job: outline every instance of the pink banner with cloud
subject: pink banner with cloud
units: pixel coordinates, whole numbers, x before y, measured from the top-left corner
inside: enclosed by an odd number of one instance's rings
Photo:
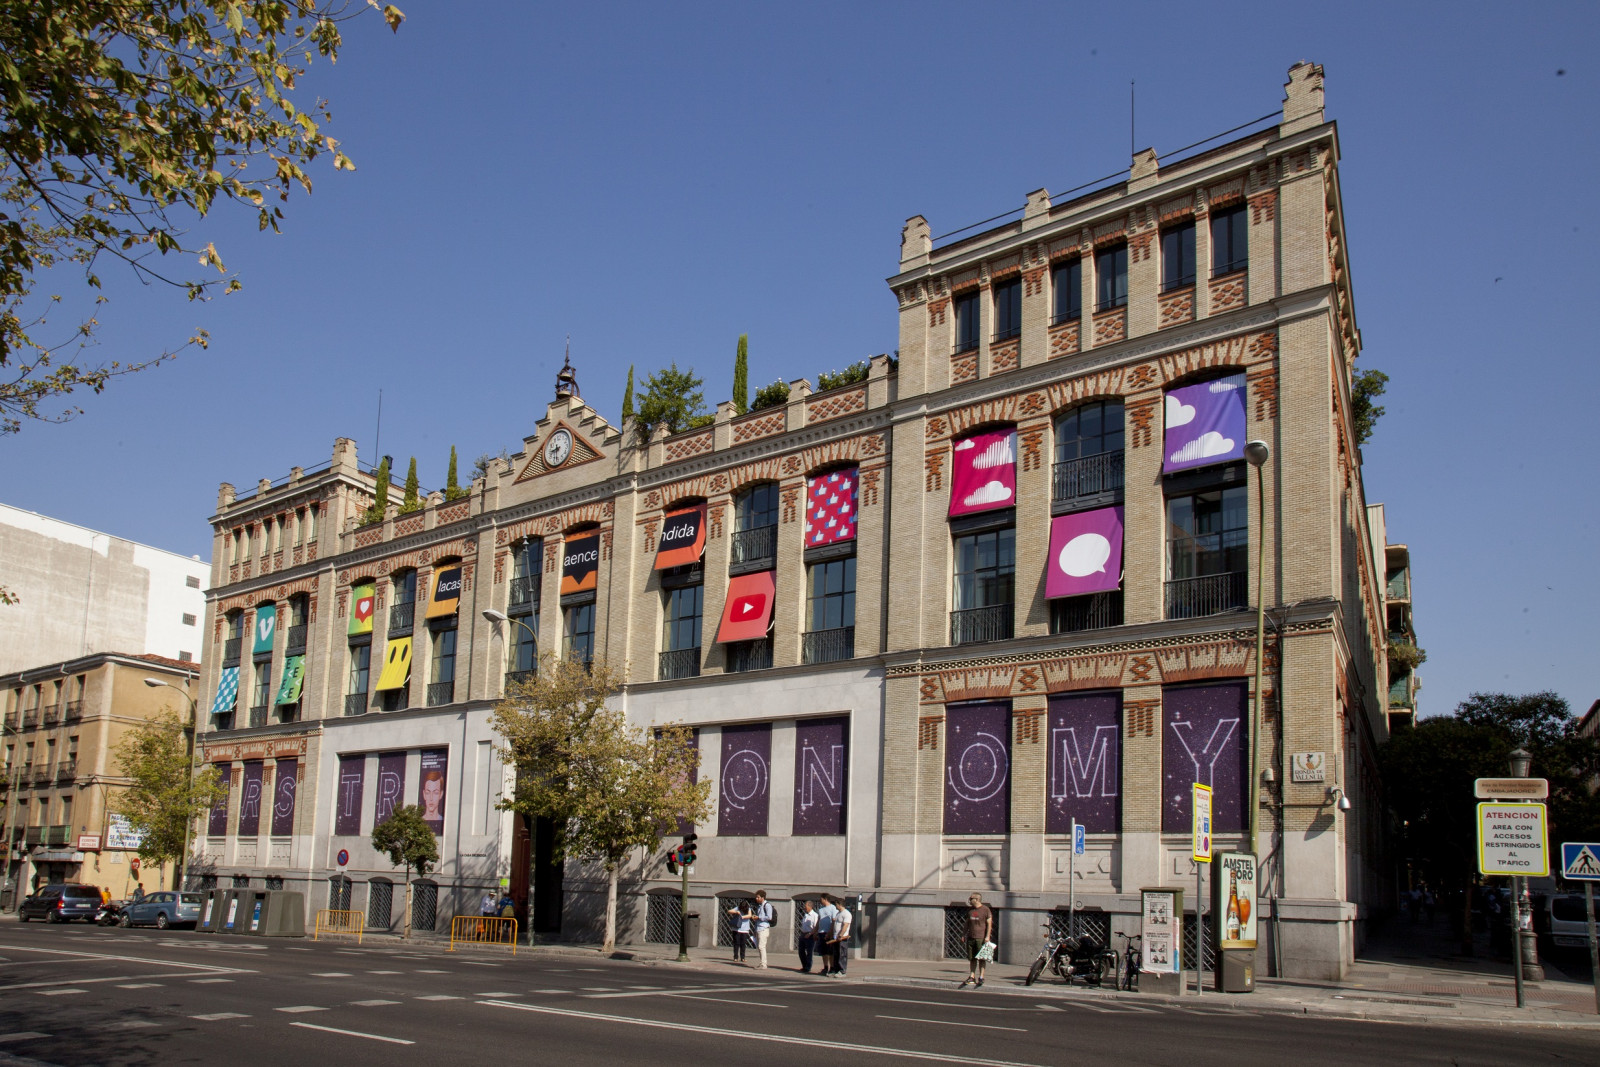
[[[1165,395],[1164,424],[1163,472],[1170,472],[1242,458],[1247,432],[1245,405],[1246,380],[1242,373],[1170,390]]]
[[[1123,509],[1119,506],[1059,516],[1052,520],[1050,548],[1047,564],[1046,597],[1051,598],[1073,596],[1115,590],[1120,587],[1123,565]]]
[[[1016,502],[1016,432],[1010,428],[974,434],[955,443],[952,449],[951,493],[948,513],[951,517],[1014,506]]]

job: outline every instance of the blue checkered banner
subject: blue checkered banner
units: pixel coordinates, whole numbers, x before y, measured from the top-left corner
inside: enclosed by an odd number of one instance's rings
[[[239,667],[234,666],[223,669],[219,682],[217,695],[210,713],[214,715],[226,713],[232,710],[236,702],[239,682]]]

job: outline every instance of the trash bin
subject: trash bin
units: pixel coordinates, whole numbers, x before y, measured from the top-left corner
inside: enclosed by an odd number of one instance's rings
[[[685,944],[690,947],[698,946],[700,938],[700,914],[693,912],[684,915],[686,937]]]
[[[202,903],[201,912],[196,928],[198,932],[216,933],[220,930],[225,908],[224,900],[229,890],[215,889],[206,894]]]
[[[217,932],[232,933],[240,933],[244,925],[241,921],[241,891],[236,889],[220,890],[219,911],[217,922]]]
[[[253,932],[259,936],[268,937],[303,937],[305,910],[303,894],[297,891],[271,890],[259,895],[264,898],[262,914]]]
[[[238,920],[232,932],[259,936],[268,895],[267,891],[243,889],[238,892]]]

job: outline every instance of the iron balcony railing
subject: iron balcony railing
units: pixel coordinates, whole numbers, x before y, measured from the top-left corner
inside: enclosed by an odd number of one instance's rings
[[[1011,639],[1013,635],[1014,617],[1014,606],[1008,603],[999,605],[954,611],[950,614],[951,644],[960,644]]]
[[[54,774],[50,768],[43,766],[32,769],[31,778],[34,784],[41,786],[47,785],[53,781]]]
[[[349,716],[354,716],[366,714],[369,693],[363,692],[347,694],[344,699],[344,715]]]
[[[1123,625],[1124,616],[1123,599],[1121,590],[1061,599],[1052,602],[1051,633],[1066,633],[1098,629]]]
[[[453,702],[454,680],[428,683],[426,693],[427,706],[439,706]]]
[[[728,661],[728,669],[731,674],[771,668],[773,664],[773,645],[770,639],[734,643],[729,646]]]
[[[23,728],[31,728],[38,724],[40,711],[36,708],[23,711],[22,718],[22,724]]]
[[[76,777],[76,760],[65,760],[58,764],[55,777],[57,781],[70,781]]]
[[[267,725],[270,705],[257,705],[250,708],[249,713],[249,727],[259,727]]]
[[[700,674],[699,648],[695,647],[661,652],[659,658],[659,679],[665,680],[695,677]]]
[[[47,846],[61,846],[67,844],[71,829],[70,825],[56,825],[46,827],[42,843]]]
[[[959,355],[968,352],[973,352],[977,350],[979,346],[978,340],[974,338],[963,340],[958,340],[954,347],[953,354]]]
[[[992,343],[999,343],[1020,336],[1021,330],[1021,325],[995,330],[992,339]]]
[[[1165,593],[1166,618],[1172,619],[1203,617],[1247,607],[1247,574],[1241,571],[1222,573],[1167,581]]]
[[[505,684],[508,691],[513,685],[529,683],[537,677],[537,672],[534,668],[525,670],[514,670],[506,672],[505,679]]]
[[[1121,450],[1055,463],[1053,470],[1053,501],[1064,502],[1108,492],[1121,491],[1124,486],[1124,454]]]
[[[44,726],[48,727],[57,725],[59,723],[61,711],[59,704],[53,704],[44,707],[42,713],[42,721]]]
[[[540,575],[528,575],[520,577],[512,578],[510,585],[508,607],[513,609],[524,604],[531,604],[537,600],[539,589]]]
[[[392,605],[389,618],[389,630],[391,634],[408,633],[412,630],[413,626],[415,604],[413,600]]]
[[[226,639],[224,646],[223,656],[224,666],[237,666],[241,658],[242,640],[241,636]]]
[[[808,665],[848,660],[854,657],[854,626],[849,626],[809,632],[802,635],[802,662]]]
[[[1412,673],[1408,671],[1403,675],[1395,679],[1390,685],[1388,703],[1392,707],[1410,707],[1413,703],[1411,684]]]
[[[1386,598],[1390,600],[1409,600],[1411,596],[1409,585],[1409,573],[1402,569],[1386,581]]]
[[[70,724],[80,721],[83,713],[82,708],[82,700],[74,700],[68,702],[65,707],[64,718],[64,722]]]
[[[31,846],[42,843],[45,833],[45,827],[39,826],[32,826],[27,828],[24,837],[25,844]]]
[[[308,624],[296,624],[288,627],[286,642],[286,655],[299,655],[305,652],[307,644]]]
[[[775,559],[776,549],[777,525],[771,525],[735,532],[732,537],[730,563],[741,564]]]

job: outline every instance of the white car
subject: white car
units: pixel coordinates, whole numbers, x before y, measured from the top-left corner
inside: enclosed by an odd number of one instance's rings
[[[1550,931],[1553,944],[1558,947],[1569,948],[1587,948],[1588,942],[1585,902],[1583,895],[1564,894],[1552,896],[1549,900]],[[1597,924],[1600,924],[1600,902],[1596,902]]]

